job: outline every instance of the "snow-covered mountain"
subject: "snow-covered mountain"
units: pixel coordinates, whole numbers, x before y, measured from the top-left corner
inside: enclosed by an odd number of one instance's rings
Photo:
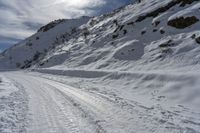
[[[164,69],[170,67],[179,67],[189,65],[198,64],[199,58],[198,52],[199,50],[199,33],[198,29],[199,25],[199,11],[200,3],[195,0],[167,0],[163,1],[159,0],[144,0],[140,3],[126,6],[107,14],[89,19],[89,17],[83,17],[79,19],[65,20],[57,20],[41,28],[37,33],[2,53],[0,61],[1,67],[12,68],[28,68],[32,66],[41,67],[50,67],[62,64],[68,68],[101,69],[118,69],[122,70],[149,69],[155,69],[159,68]]]
[[[0,67],[3,68],[27,68],[36,63],[45,56],[48,52],[67,40],[69,40],[74,37],[77,33],[72,34],[76,28],[88,22],[90,18],[85,16],[77,19],[72,19],[68,20],[64,19],[54,21],[40,28],[37,33],[28,38],[21,42],[20,42],[2,53],[0,56]]]

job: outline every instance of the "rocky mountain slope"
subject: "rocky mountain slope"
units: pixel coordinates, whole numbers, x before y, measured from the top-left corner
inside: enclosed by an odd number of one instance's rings
[[[159,0],[145,0],[140,3],[126,6],[107,14],[89,19],[89,16],[74,20],[57,20],[41,28],[36,34],[5,51],[0,57],[1,67],[12,68],[46,67],[51,67],[57,65],[63,65],[69,68],[77,68],[86,69],[90,68],[95,69],[118,69],[122,70],[143,69],[152,69],[182,66],[189,65],[198,64],[199,58],[198,54],[200,41],[198,28],[199,26],[199,13],[200,3],[195,0],[167,0],[163,1]]]

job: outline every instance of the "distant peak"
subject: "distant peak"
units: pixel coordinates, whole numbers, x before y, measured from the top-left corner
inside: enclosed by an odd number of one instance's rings
[[[55,20],[51,22],[46,25],[41,27],[42,28],[39,28],[38,32],[45,32],[53,28],[57,25],[66,21],[66,19],[57,19],[59,20]]]

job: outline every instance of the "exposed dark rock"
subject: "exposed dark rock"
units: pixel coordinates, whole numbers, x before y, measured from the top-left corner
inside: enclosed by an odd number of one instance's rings
[[[127,30],[123,30],[123,34],[126,35],[127,34]]]
[[[38,66],[42,66],[46,63],[43,62],[38,64],[40,65]]]
[[[111,37],[114,39],[115,39],[120,35],[116,34]]]
[[[114,33],[118,31],[121,31],[124,27],[126,25],[117,25],[117,27],[114,32]]]
[[[116,19],[112,22],[116,25],[118,25],[118,21]]]
[[[158,26],[160,23],[160,21],[155,21],[154,24],[156,26]]]
[[[144,31],[141,32],[142,35],[146,33],[145,29]]]
[[[92,19],[89,24],[91,26],[93,26],[98,23],[96,20]]]
[[[166,42],[159,45],[160,48],[172,47],[176,45],[175,43],[172,42],[174,41],[170,40]]]
[[[56,20],[52,22],[51,22],[48,24],[42,27],[37,31],[40,32],[42,32],[40,31],[45,32],[53,28],[59,24],[67,20],[63,19],[58,19],[60,20]]]
[[[198,44],[200,44],[200,36],[195,39]]]
[[[174,27],[178,29],[183,29],[188,27],[198,22],[200,20],[194,16],[190,16],[192,17],[185,17],[187,18],[182,17],[178,18],[168,21],[168,25]]]
[[[157,9],[142,16],[139,16],[137,20],[136,21],[136,22],[140,22],[146,19],[146,18],[153,17],[153,18],[158,16],[160,14],[164,12],[165,12],[170,9],[176,5],[180,4],[180,6],[184,6],[188,4],[191,4],[196,1],[200,1],[198,0],[173,0],[166,5]]]
[[[134,25],[134,22],[130,22],[128,23],[126,24],[128,25]]]
[[[31,66],[32,61],[30,60],[25,60],[24,62],[24,66],[21,67],[21,69],[30,68]]]
[[[157,32],[158,30],[157,29],[153,29],[153,32]]]
[[[87,38],[88,35],[90,35],[90,30],[89,32],[88,28],[84,28],[83,30],[83,34],[84,38]]]
[[[184,7],[185,6],[188,4],[191,4],[196,1],[200,1],[198,0],[177,0],[181,2],[180,6]]]
[[[168,10],[174,6],[179,2],[176,1],[172,1],[165,6],[159,8],[153,11],[142,16],[139,16],[137,20],[136,21],[136,22],[140,22],[144,20],[149,17],[155,17],[164,12]]]
[[[196,37],[196,34],[194,34],[190,37],[193,39],[197,38]]]
[[[37,51],[33,57],[33,61],[37,61],[39,58],[41,54],[41,53]]]
[[[30,48],[33,44],[31,42],[27,42],[26,45],[26,46],[30,46]]]
[[[124,25],[121,25],[119,29],[121,31],[124,27]]]
[[[165,32],[162,28],[160,31],[161,34],[164,34]]]

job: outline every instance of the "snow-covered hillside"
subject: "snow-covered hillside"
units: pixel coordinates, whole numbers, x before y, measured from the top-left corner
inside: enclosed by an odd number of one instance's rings
[[[197,63],[199,59],[198,55],[199,33],[198,29],[199,25],[199,3],[194,0],[187,1],[183,0],[177,0],[173,1],[169,0],[162,1],[158,0],[144,0],[141,3],[127,6],[104,15],[89,19],[89,17],[84,17],[74,20],[57,20],[41,28],[39,32],[16,45],[6,51],[1,55],[0,64],[1,67],[12,68],[28,68],[35,64],[39,67],[48,67],[63,64],[69,68],[100,69],[121,69],[125,70],[136,69],[148,69],[161,68],[161,69],[174,66],[192,65]],[[188,45],[189,42],[192,45]]]
[[[200,36],[198,29],[200,25],[199,20],[199,2],[188,3],[184,1],[176,0],[179,2],[175,2],[170,0],[161,1],[157,0],[150,1],[149,0],[135,5],[131,5],[112,13],[91,19],[84,27],[87,27],[88,36],[79,36],[68,41],[56,48],[45,57],[40,63],[40,67],[48,67],[62,64],[68,68],[93,69],[102,69],[111,70],[116,69],[120,70],[157,69],[162,69],[198,64],[199,58],[198,52],[200,49],[198,41],[195,40]],[[58,63],[57,62],[64,57],[65,59]],[[182,25],[182,27],[176,27],[176,25]],[[184,2],[186,4],[180,4]]]
[[[46,55],[48,51],[57,47],[60,43],[65,41],[75,36],[75,34],[73,34],[74,30],[81,25],[86,23],[89,21],[90,17],[84,17],[86,16],[76,19],[64,20],[66,19],[58,20],[54,21],[39,29],[37,33],[23,41],[19,43],[5,51],[0,55],[0,68],[27,68],[36,63]]]
[[[199,133],[200,129],[200,86],[199,88],[200,76],[200,4],[199,0],[141,0],[141,2],[120,8],[110,13],[95,17],[83,17],[79,19],[67,20],[57,20],[39,29],[36,34],[5,51],[0,56],[0,69],[26,69],[39,72],[40,73],[32,73],[28,76],[25,76],[21,73],[15,73],[13,78],[26,86],[32,86],[34,89],[34,84],[27,80],[28,77],[35,81],[39,81],[40,85],[35,85],[35,89],[43,85],[42,80],[45,86],[50,91],[48,95],[42,91],[43,95],[51,100],[50,95],[57,96],[55,99],[65,96],[60,93],[64,91],[68,97],[78,109],[85,113],[86,117],[96,121],[96,125],[103,131],[112,132],[112,129],[121,132],[186,132]],[[66,86],[61,84],[67,84],[75,87],[65,90]],[[17,79],[18,74],[27,81]],[[47,86],[53,86],[58,92]],[[7,74],[11,79],[13,74]],[[117,117],[119,114],[119,120],[115,122]],[[47,101],[43,100],[45,106]],[[102,109],[106,110],[102,114]],[[114,111],[114,115],[109,116]],[[90,102],[89,98],[94,99]],[[38,80],[39,76],[43,78]],[[32,87],[29,91],[33,91]],[[123,111],[127,111],[126,115]],[[134,122],[134,126],[130,124]],[[53,113],[58,113],[57,110]]]
[[[14,46],[3,53],[0,60],[1,67],[20,68],[28,68],[34,65],[37,67],[49,67],[61,64],[68,68],[93,69],[116,69],[120,70],[151,69],[163,69],[198,64],[199,58],[198,51],[200,50],[199,45],[200,35],[198,30],[199,24],[199,12],[200,2],[193,0],[186,1],[184,0],[167,0],[163,1],[159,0],[144,0],[141,3],[127,6],[104,15],[89,19],[87,16],[76,20],[59,20],[51,23],[46,26],[41,28],[38,33]]]

